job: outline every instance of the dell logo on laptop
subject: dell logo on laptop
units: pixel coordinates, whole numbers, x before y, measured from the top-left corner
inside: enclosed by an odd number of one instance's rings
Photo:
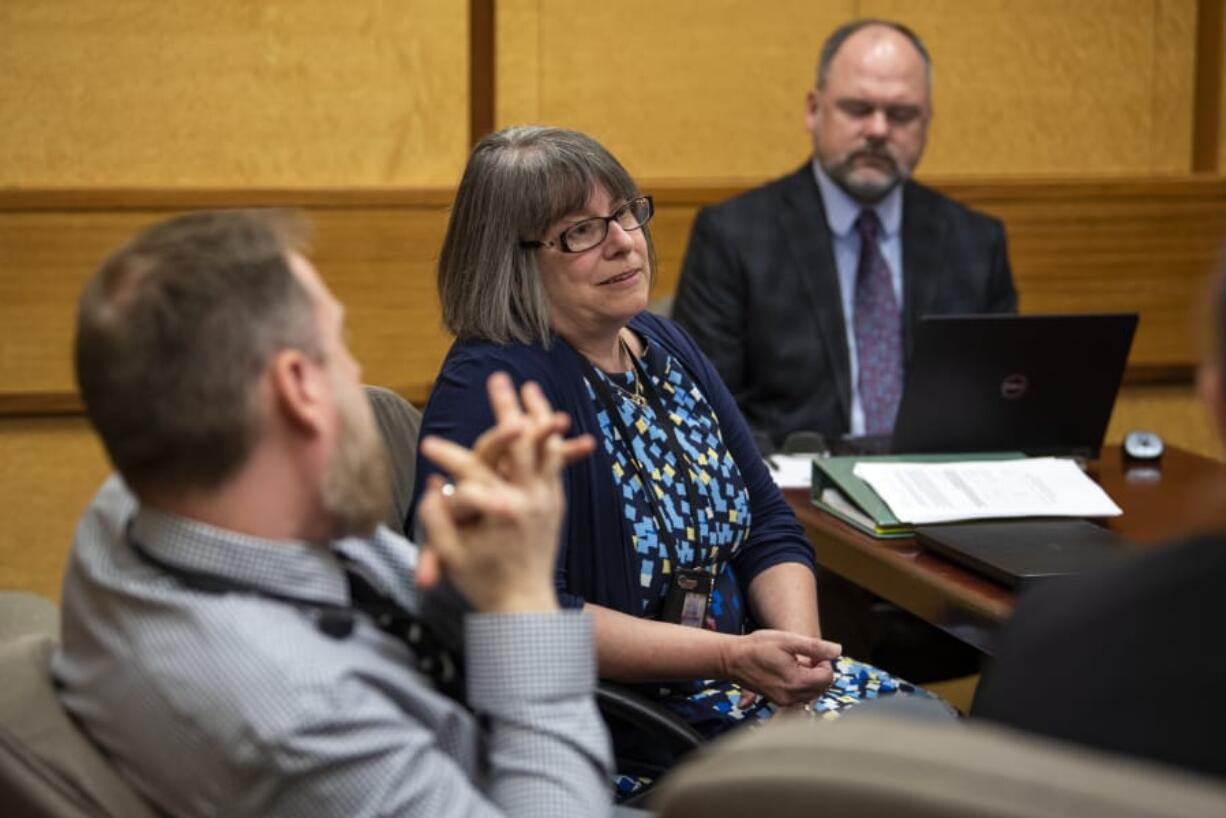
[[[1026,392],[1028,388],[1028,379],[1024,374],[1016,373],[1007,376],[1002,380],[1000,390],[1002,397],[1008,400],[1013,400],[1022,397]]]

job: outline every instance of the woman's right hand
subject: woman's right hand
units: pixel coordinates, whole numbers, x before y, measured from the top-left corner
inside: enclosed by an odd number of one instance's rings
[[[834,676],[833,663],[841,653],[841,645],[820,639],[776,630],[759,630],[727,641],[723,656],[724,676],[746,688],[761,694],[780,707],[806,704],[820,695],[832,684]]]

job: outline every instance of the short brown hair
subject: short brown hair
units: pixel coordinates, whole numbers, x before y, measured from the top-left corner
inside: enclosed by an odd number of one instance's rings
[[[524,240],[537,240],[556,220],[582,209],[597,186],[603,187],[614,201],[626,202],[642,194],[627,171],[604,147],[587,135],[570,130],[538,126],[516,126],[488,135],[475,146],[458,188],[439,259],[438,286],[444,324],[457,338],[477,338],[503,343],[513,342],[549,344],[551,336],[547,305],[534,250],[520,246]],[[653,276],[656,258],[649,225],[643,227]]]
[[[288,254],[302,246],[306,231],[299,219],[280,211],[235,210],[191,213],[152,226],[109,257],[88,281],[80,299],[75,344],[76,376],[85,407],[116,469],[134,489],[161,484],[174,490],[217,487],[245,461],[255,441],[259,425],[253,388],[271,353],[292,346],[317,357],[320,353],[313,299],[289,266]]]

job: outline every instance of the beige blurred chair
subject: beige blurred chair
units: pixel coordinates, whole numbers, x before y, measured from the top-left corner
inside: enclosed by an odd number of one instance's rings
[[[662,782],[651,804],[662,818],[787,818],[846,815],[862,818],[981,818],[1159,818],[1221,818],[1226,815],[1226,783],[1163,766],[1094,751],[981,722],[936,722],[865,713],[816,726],[806,718],[781,718],[759,730],[745,732],[708,746]]]
[[[404,533],[404,524],[415,482],[417,445],[421,424],[421,412],[399,394],[383,387],[368,385],[364,387],[387,451],[392,481],[393,508],[386,523],[392,530]]]
[[[43,634],[54,636],[59,634],[59,608],[51,601],[34,593],[18,590],[0,591],[0,643],[4,643],[24,634]]]
[[[54,818],[152,818],[158,814],[120,777],[105,757],[76,726],[59,703],[49,667],[58,628],[58,611],[53,603],[22,591],[0,592],[0,720],[0,814]]]

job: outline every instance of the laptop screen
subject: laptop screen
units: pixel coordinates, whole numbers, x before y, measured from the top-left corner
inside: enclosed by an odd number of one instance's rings
[[[1139,318],[1135,313],[1117,314],[928,316],[917,323],[891,447],[895,453],[1018,451],[1034,454],[1098,457]]]

